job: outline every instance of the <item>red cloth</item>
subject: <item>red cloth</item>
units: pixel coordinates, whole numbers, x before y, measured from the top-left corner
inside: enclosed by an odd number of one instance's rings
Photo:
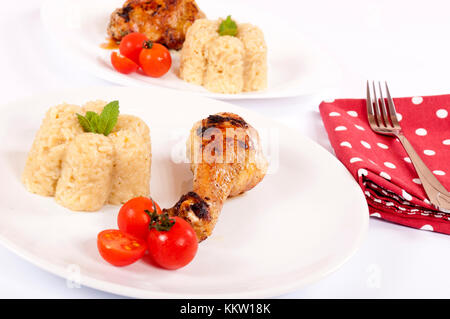
[[[361,99],[341,99],[320,103],[320,111],[329,139],[337,157],[353,175],[360,185],[366,196],[371,216],[376,217],[396,223],[416,228],[450,234],[450,212],[445,213],[431,205],[421,184],[416,172],[400,142],[395,138],[376,134],[370,128],[367,120],[366,109],[366,101]],[[450,191],[450,95],[406,98],[398,98],[394,100],[404,134],[408,139],[424,162],[446,189]]]

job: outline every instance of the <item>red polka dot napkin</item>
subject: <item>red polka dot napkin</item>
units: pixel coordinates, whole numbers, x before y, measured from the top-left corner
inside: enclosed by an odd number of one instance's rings
[[[441,211],[431,205],[409,158],[399,141],[395,138],[380,135],[373,132],[369,126],[366,113],[366,101],[361,99],[342,99],[320,103],[320,112],[332,146],[338,159],[348,168],[360,185],[366,197],[369,207],[370,215],[392,222],[416,228],[450,234],[450,212]],[[446,189],[450,191],[450,95],[404,98],[394,99],[400,122],[405,135],[413,146],[424,162]]]

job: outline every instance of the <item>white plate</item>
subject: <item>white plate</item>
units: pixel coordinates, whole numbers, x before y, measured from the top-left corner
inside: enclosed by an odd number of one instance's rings
[[[35,265],[70,280],[80,280],[81,284],[113,293],[135,297],[222,298],[272,297],[292,291],[319,279],[337,269],[353,254],[360,244],[368,224],[368,211],[365,199],[358,185],[342,164],[319,145],[278,123],[246,110],[227,103],[156,88],[139,89],[135,88],[109,87],[71,90],[26,99],[1,107],[0,128],[0,242]],[[212,236],[200,244],[198,254],[191,264],[176,271],[168,271],[151,266],[142,260],[128,267],[116,268],[103,261],[96,249],[96,234],[105,228],[116,228],[117,206],[108,206],[95,213],[72,212],[56,204],[53,199],[28,193],[19,180],[28,151],[47,108],[65,101],[69,103],[82,103],[94,99],[119,100],[122,113],[134,114],[143,118],[151,128],[153,158],[151,186],[152,195],[162,207],[170,207],[192,186],[192,176],[187,163],[182,162],[186,136],[194,122],[208,115],[221,111],[230,111],[241,115],[260,132],[265,151],[270,161],[269,173],[257,187],[243,195],[226,202],[217,225]]]
[[[169,73],[161,78],[151,78],[136,73],[129,75],[120,74],[113,69],[110,62],[111,51],[100,48],[100,44],[106,42],[107,35],[106,30],[110,15],[114,9],[122,6],[125,0],[48,0],[43,5],[41,14],[44,25],[51,38],[59,43],[62,48],[61,53],[70,57],[72,61],[87,71],[101,78],[114,83],[127,86],[157,86],[184,91],[221,99],[244,99],[284,97],[318,93],[322,93],[335,87],[340,77],[340,71],[334,62],[314,44],[304,38],[284,21],[278,21],[273,17],[268,17],[268,13],[258,12],[255,8],[247,7],[245,3],[241,1],[230,5],[228,2],[210,1],[197,1],[201,9],[211,18],[222,17],[231,13],[239,21],[250,22],[261,27],[265,34],[266,41],[268,45],[269,83],[267,91],[237,94],[219,94],[210,92],[200,86],[192,85],[178,78],[177,74],[179,63],[178,52],[173,52],[173,65]]]

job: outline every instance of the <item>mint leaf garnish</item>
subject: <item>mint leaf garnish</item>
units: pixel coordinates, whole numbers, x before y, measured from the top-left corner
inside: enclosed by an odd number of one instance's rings
[[[85,132],[90,132],[100,134],[107,136],[112,130],[116,124],[118,119],[119,113],[119,101],[114,101],[107,104],[103,109],[100,115],[95,112],[90,111],[86,112],[85,116],[77,113],[78,120],[80,124]]]
[[[86,117],[82,115],[77,113],[78,120],[80,124],[85,132],[93,132],[91,128],[90,122],[89,121]]]
[[[99,115],[96,113],[91,111],[87,111],[85,116],[86,118],[89,122],[90,128],[90,132],[92,132],[97,133],[98,131]]]
[[[118,119],[119,113],[119,102],[117,101],[113,101],[105,106],[101,114],[100,115],[99,128],[100,132],[106,136],[110,133],[116,124]]]
[[[237,26],[236,22],[232,20],[230,15],[224,20],[223,20],[219,27],[219,29],[218,31],[221,37],[222,36],[228,35],[231,36],[236,36],[237,34]]]

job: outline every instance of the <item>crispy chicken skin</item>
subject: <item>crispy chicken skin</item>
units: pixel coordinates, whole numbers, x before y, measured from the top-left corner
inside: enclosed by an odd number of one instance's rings
[[[122,8],[116,9],[111,15],[109,25],[107,30],[110,37],[118,42],[127,34],[133,32],[138,32],[143,33],[151,40],[162,44],[171,49],[180,50],[184,42],[187,30],[193,23],[196,19],[205,17],[196,4],[194,0],[127,0]]]
[[[187,143],[187,152],[191,161],[191,169],[194,175],[193,186],[193,191],[183,195],[174,207],[165,210],[169,215],[182,217],[190,223],[196,232],[199,242],[211,235],[225,201],[229,197],[238,195],[255,187],[265,176],[268,164],[262,152],[257,131],[236,114],[230,113],[218,113],[200,121],[194,124]]]

